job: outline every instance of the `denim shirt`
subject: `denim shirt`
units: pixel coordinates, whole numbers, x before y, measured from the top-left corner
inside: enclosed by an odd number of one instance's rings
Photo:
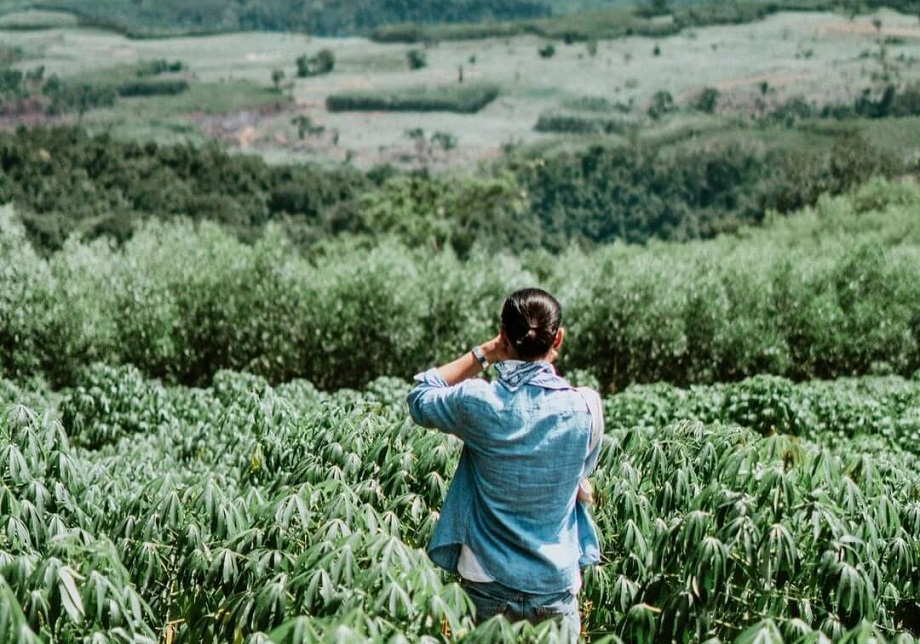
[[[465,444],[427,553],[435,564],[455,574],[462,544],[470,547],[485,572],[499,583],[522,592],[545,594],[568,590],[579,579],[579,567],[600,561],[597,531],[582,503],[576,499],[579,482],[595,468],[600,444],[589,453],[592,424],[585,398],[560,376],[548,362],[507,361],[496,365],[500,376],[494,383],[474,378],[450,387],[434,368],[416,376],[417,384],[407,398],[412,418],[419,424],[458,436]]]

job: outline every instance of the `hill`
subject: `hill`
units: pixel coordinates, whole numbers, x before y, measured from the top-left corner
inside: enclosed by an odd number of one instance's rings
[[[16,0],[0,2],[0,12],[28,7],[73,13],[87,24],[109,28],[140,37],[194,33],[210,33],[247,30],[296,31],[327,35],[341,35],[363,33],[381,25],[406,21],[431,22],[470,22],[530,18],[551,15],[550,3],[545,0],[458,0],[448,3],[431,0],[343,0],[332,3],[313,3],[302,0],[201,0],[191,3],[181,0],[162,0],[139,3],[126,0],[53,0],[49,2],[27,3]]]

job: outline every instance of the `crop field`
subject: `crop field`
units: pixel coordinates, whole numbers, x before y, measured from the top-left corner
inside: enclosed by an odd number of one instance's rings
[[[333,161],[351,160],[363,166],[387,161],[413,166],[470,167],[499,155],[503,147],[556,140],[533,129],[542,115],[604,100],[610,105],[626,105],[634,117],[643,117],[656,92],[669,91],[678,107],[691,104],[705,87],[720,91],[719,115],[750,115],[799,95],[818,105],[855,99],[865,88],[877,88],[881,75],[903,84],[920,79],[920,29],[915,18],[886,10],[850,19],[837,14],[817,12],[780,13],[751,24],[693,28],[665,38],[631,37],[570,45],[533,36],[420,44],[383,44],[359,38],[324,39],[292,34],[249,33],[195,38],[132,40],[106,31],[71,28],[2,31],[3,43],[20,48],[27,57],[17,65],[24,70],[40,65],[63,78],[100,78],[143,60],[179,59],[189,66],[184,76],[193,84],[191,95],[122,100],[114,109],[88,113],[82,121],[93,128],[133,138],[166,138],[213,136],[244,150],[260,152],[272,160],[323,158]],[[484,83],[500,87],[500,97],[477,114],[399,112],[331,113],[325,108],[328,96],[342,92],[389,93],[413,88],[458,85],[462,73],[463,83]],[[335,54],[335,67],[331,74],[297,79],[296,58],[327,48]],[[453,135],[457,145],[448,150],[420,146],[406,134],[412,130]],[[324,129],[324,135],[301,137],[292,121],[302,115]],[[406,62],[410,50],[422,50],[426,65],[413,71]],[[272,70],[285,73],[278,92],[273,89]],[[537,51],[552,42],[556,53],[543,59]],[[650,136],[667,123],[645,123]],[[6,16],[7,21],[27,21],[29,14]]]
[[[294,256],[276,233],[247,246],[215,227],[161,224],[143,229],[121,250],[102,243],[71,243],[48,259],[36,255],[7,211],[0,232],[0,339],[0,408],[0,641],[329,642],[562,641],[558,625],[512,625],[500,618],[475,626],[471,604],[455,579],[436,570],[424,552],[462,448],[457,439],[412,425],[404,402],[412,371],[462,350],[494,327],[492,305],[514,284],[544,282],[565,301],[571,338],[560,365],[574,384],[588,384],[605,392],[606,435],[595,482],[603,562],[587,571],[579,598],[586,641],[914,642],[920,630],[920,376],[917,187],[876,181],[849,198],[822,199],[817,208],[709,242],[572,250],[547,263],[546,256],[477,255],[461,262],[454,255],[382,242],[375,249],[329,246],[318,262]]]
[[[920,41],[920,25],[913,5],[849,15],[820,0],[774,3],[608,0],[350,0],[305,3],[298,0],[0,0],[0,644],[409,643],[494,642],[912,644],[920,639]],[[496,333],[498,305],[510,291],[536,284],[558,296],[567,338],[555,366],[572,383],[601,392],[606,428],[593,485],[602,561],[584,570],[578,638],[558,622],[511,623],[501,616],[479,623],[459,577],[435,567],[426,552],[464,446],[457,438],[413,424],[405,402],[413,374],[450,359]]]
[[[302,380],[272,388],[259,377],[221,371],[208,389],[167,388],[129,368],[95,367],[80,385],[56,400],[63,425],[49,400],[33,396],[36,407],[10,406],[0,421],[0,494],[5,516],[0,539],[0,629],[5,641],[205,641],[286,642],[317,641],[541,641],[554,638],[555,625],[513,627],[499,618],[473,628],[470,606],[456,583],[437,572],[424,552],[460,450],[456,439],[411,425],[402,403],[409,386],[402,380],[379,379],[360,392],[321,393]],[[608,430],[598,471],[596,519],[603,535],[603,563],[589,572],[581,601],[586,636],[594,641],[727,640],[769,642],[842,640],[912,642],[907,627],[917,627],[920,542],[920,478],[917,473],[920,438],[920,381],[891,377],[799,385],[778,378],[756,378],[731,385],[683,390],[658,386],[632,388],[606,400]],[[15,385],[5,382],[0,390],[7,401],[24,399]]]

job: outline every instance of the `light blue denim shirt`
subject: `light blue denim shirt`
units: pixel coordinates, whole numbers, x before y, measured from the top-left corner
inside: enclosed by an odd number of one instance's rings
[[[416,376],[417,385],[408,396],[409,411],[417,424],[455,434],[465,444],[428,551],[433,562],[455,574],[462,544],[470,547],[485,572],[499,583],[522,592],[545,594],[569,590],[578,579],[579,567],[599,562],[599,548],[596,530],[582,503],[576,499],[578,484],[596,465],[600,444],[589,454],[592,422],[585,399],[546,362],[507,361],[496,365],[500,377],[493,383],[474,378],[450,387],[434,368]]]

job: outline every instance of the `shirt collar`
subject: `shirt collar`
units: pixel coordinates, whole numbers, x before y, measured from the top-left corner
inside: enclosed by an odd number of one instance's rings
[[[553,365],[545,361],[533,361],[507,360],[496,364],[496,368],[499,374],[499,382],[510,391],[515,391],[525,384],[529,384],[550,389],[563,389],[571,386],[557,374]]]

